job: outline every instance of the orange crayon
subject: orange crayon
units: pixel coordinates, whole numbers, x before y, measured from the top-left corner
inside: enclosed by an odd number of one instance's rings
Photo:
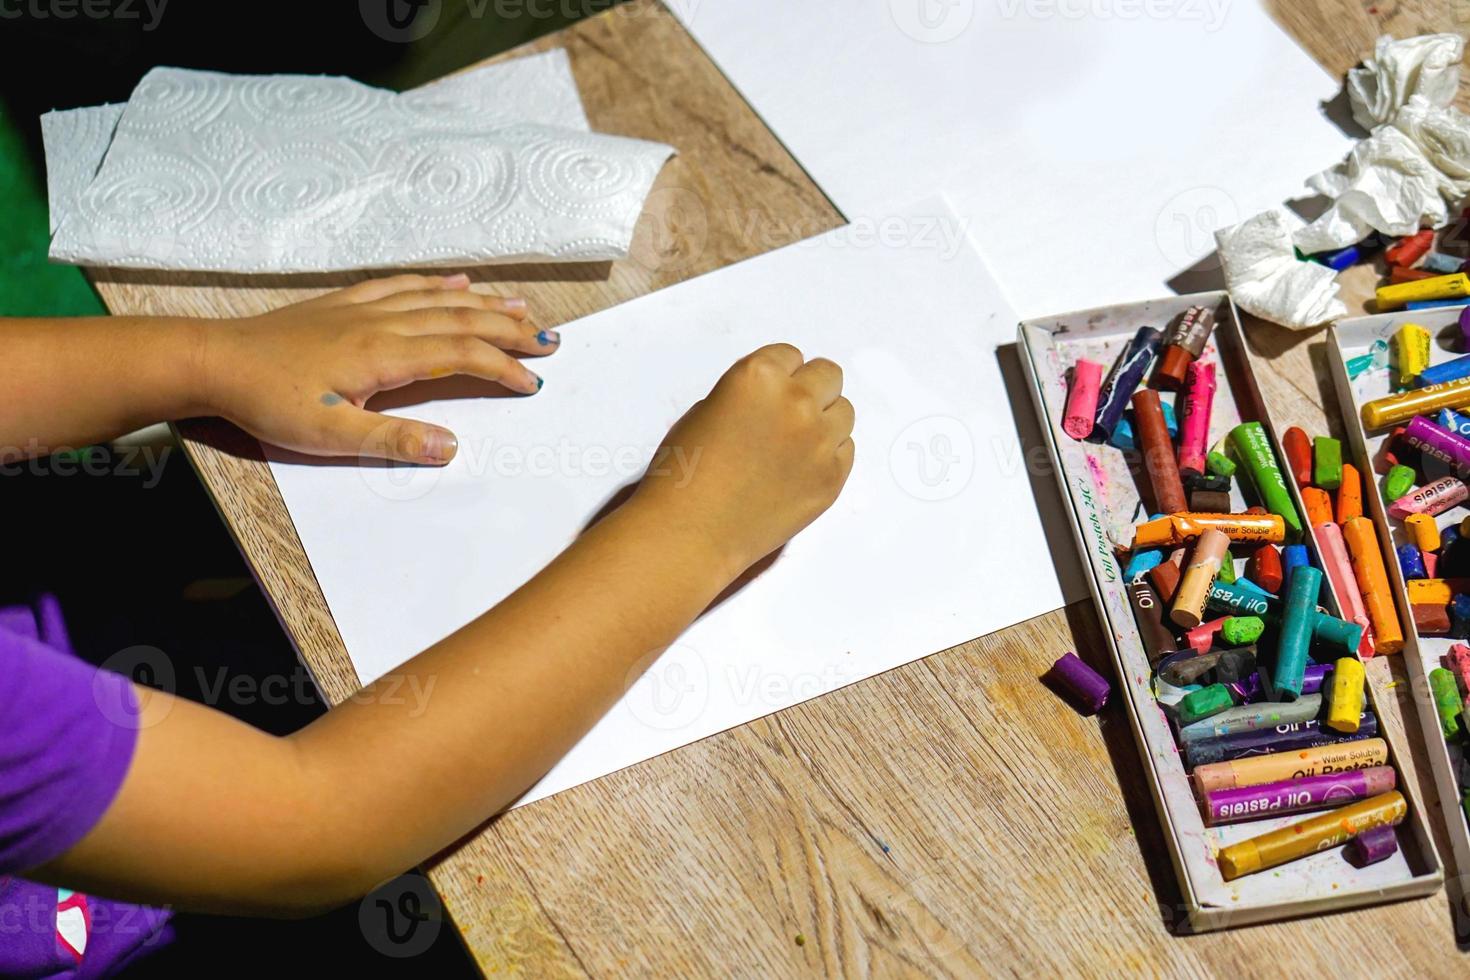
[[[1184,512],[1169,515],[1138,524],[1134,528],[1133,549],[1152,547],[1176,547],[1212,528],[1225,533],[1232,541],[1280,543],[1285,540],[1285,521],[1280,515],[1264,513],[1221,514]]]
[[[1382,554],[1372,521],[1364,517],[1358,517],[1347,522],[1342,529],[1349,552],[1354,575],[1373,629],[1376,653],[1388,654],[1399,652],[1403,646],[1404,638],[1397,614]]]
[[[1300,491],[1307,514],[1309,526],[1315,527],[1320,524],[1332,522],[1334,516],[1330,495],[1327,491],[1311,486],[1303,486]]]
[[[1342,468],[1342,481],[1337,493],[1336,521],[1341,525],[1354,518],[1363,516],[1362,493],[1362,483],[1359,471],[1349,463],[1344,462]]]

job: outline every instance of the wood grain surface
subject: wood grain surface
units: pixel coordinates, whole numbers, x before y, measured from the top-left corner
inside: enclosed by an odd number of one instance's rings
[[[1444,895],[1316,919],[1196,936],[1179,935],[1180,899],[1125,715],[1118,704],[1091,720],[1065,710],[1036,679],[1064,649],[1108,671],[1094,609],[1081,602],[700,742],[499,817],[437,860],[428,872],[469,950],[485,974],[793,976],[813,973],[944,976],[1047,974],[1465,976],[1470,963],[1455,945],[1452,912]],[[477,270],[477,289],[528,296],[539,322],[551,326],[842,224],[842,217],[669,14],[653,0],[635,1],[503,56],[566,47],[594,129],[671,142],[680,152],[660,176],[628,261],[586,267],[503,267]],[[347,698],[358,681],[256,442],[223,422],[192,421],[178,427],[188,453],[303,659],[332,704]],[[253,313],[361,278],[351,275],[282,278],[94,271],[94,281],[113,313],[227,315]],[[1273,6],[1278,21],[1334,75],[1357,63],[1377,35],[1470,28],[1466,2],[1284,1]],[[1280,422],[1340,435],[1321,333],[1294,333],[1262,323],[1246,324],[1253,354],[1265,361],[1259,382]],[[1386,723],[1402,732],[1399,664],[1381,657],[1369,665]],[[1362,268],[1347,276],[1355,309],[1371,294],[1373,274]]]

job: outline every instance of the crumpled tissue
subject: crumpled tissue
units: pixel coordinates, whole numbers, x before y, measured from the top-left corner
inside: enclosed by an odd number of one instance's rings
[[[99,107],[43,116],[53,228],[51,258],[82,264],[223,272],[274,273],[514,262],[607,260],[625,257],[642,205],[672,148],[662,144],[591,133],[564,52],[556,51],[466,73],[407,92],[393,93],[341,78],[310,76],[242,76],[164,68],[149,71],[123,107]]]
[[[1301,261],[1296,258],[1292,238],[1293,226],[1302,224],[1300,219],[1279,208],[1260,214],[1215,233],[1227,289],[1237,306],[1259,317],[1290,327],[1311,326],[1346,315],[1346,307],[1339,298],[1335,270],[1318,263]]]
[[[1459,66],[1463,55],[1464,41],[1458,34],[1429,34],[1400,40],[1384,34],[1376,42],[1374,56],[1365,60],[1363,67],[1351,69],[1347,72],[1346,86],[1353,117],[1364,129],[1369,131],[1392,120],[1397,111],[1415,94],[1422,96],[1434,105],[1447,106],[1452,102],[1457,91]]]

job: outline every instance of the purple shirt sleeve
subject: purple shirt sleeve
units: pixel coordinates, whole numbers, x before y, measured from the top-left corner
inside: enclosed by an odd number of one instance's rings
[[[83,662],[72,655],[58,607],[50,598],[41,600],[34,610],[11,607],[0,612],[0,875],[42,865],[65,853],[93,828],[116,796],[128,769],[137,738],[137,700],[128,679]]]

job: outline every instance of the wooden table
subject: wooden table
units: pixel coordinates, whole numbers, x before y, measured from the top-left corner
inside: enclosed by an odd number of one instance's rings
[[[1444,895],[1312,920],[1199,936],[1174,935],[1180,898],[1121,705],[1092,720],[1063,709],[1036,678],[1062,650],[1077,649],[1097,667],[1106,662],[1092,605],[1077,603],[506,814],[433,864],[428,873],[479,966],[487,973],[784,976],[802,973],[955,974],[1124,971],[1176,975],[1266,973],[1463,975],[1470,963],[1455,948],[1449,904]],[[661,175],[629,260],[595,268],[529,267],[479,270],[480,288],[528,296],[540,322],[549,327],[838,225],[844,220],[672,17],[652,0],[637,0],[509,54],[565,46],[596,130],[670,142],[681,151]],[[198,422],[181,427],[188,454],[325,696],[339,704],[358,681],[257,443],[223,423]],[[350,275],[273,280],[103,271],[94,280],[112,312],[120,314],[251,314],[352,281]],[[1314,0],[1283,5],[1277,17],[1333,73],[1346,71],[1384,30],[1401,36],[1467,26],[1435,3]],[[1253,351],[1268,360],[1261,382],[1292,423],[1339,434],[1321,336],[1251,324]],[[1369,664],[1388,725],[1403,730],[1391,681],[1402,673],[1396,658]],[[1365,268],[1352,274],[1355,297],[1367,297],[1374,277]]]

